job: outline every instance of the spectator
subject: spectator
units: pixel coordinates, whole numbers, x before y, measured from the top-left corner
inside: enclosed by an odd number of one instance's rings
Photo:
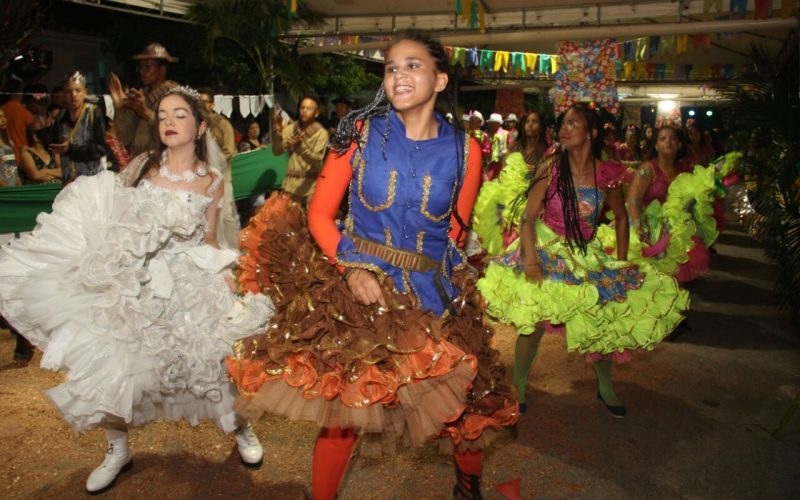
[[[234,131],[233,127],[228,119],[215,111],[213,97],[213,92],[209,89],[199,89],[200,101],[203,103],[209,116],[209,126],[213,136],[223,153],[229,163],[236,151],[236,143],[234,137]]]
[[[51,127],[53,122],[47,112],[48,107],[50,103],[50,98],[47,87],[41,84],[36,83],[26,85],[23,92],[23,97],[22,104],[30,111],[33,116],[33,121],[32,125],[35,130],[45,129]]]
[[[171,56],[165,47],[157,43],[150,43],[141,54],[134,55],[132,59],[138,62],[138,68],[143,87],[142,89],[124,89],[118,77],[112,73],[109,77],[109,91],[113,100],[116,111],[115,117],[118,136],[133,157],[150,150],[152,146],[151,129],[150,125],[154,117],[154,108],[159,99],[170,89],[177,86],[176,82],[167,79],[168,64],[177,62],[178,58]]]
[[[64,95],[66,99],[66,109],[62,111],[53,125],[49,149],[61,157],[61,168],[65,185],[81,175],[94,175],[106,168],[105,124],[104,115],[100,107],[87,101],[86,77],[77,69],[68,75],[64,87]]]
[[[8,136],[7,125],[7,121],[4,112],[0,108],[0,187],[13,186],[19,185],[19,180],[17,164],[15,159],[14,148],[12,143]]]
[[[487,174],[487,178],[490,180],[497,176],[502,168],[503,162],[508,153],[509,141],[509,132],[502,127],[503,119],[502,115],[498,113],[492,113],[487,121],[489,139],[491,146],[490,155],[488,159]]]
[[[344,96],[341,96],[333,101],[335,107],[333,116],[331,118],[330,131],[331,133],[335,132],[339,122],[352,110],[352,101],[348,98]]]
[[[24,147],[21,154],[20,173],[22,178],[23,184],[30,184],[51,183],[60,182],[63,177],[60,157],[55,153],[49,152],[45,147],[42,138],[47,131],[46,129],[35,131],[31,128],[28,128],[27,135],[27,141],[29,145]]]
[[[209,89],[202,89],[198,92],[200,101],[208,115],[208,126],[212,136],[222,152],[227,163],[227,167],[223,172],[225,196],[232,200],[234,199],[232,181],[231,160],[236,151],[233,126],[226,118],[214,110],[213,92]],[[224,244],[232,248],[238,248],[239,238],[239,229],[241,225],[235,203],[229,203],[221,207],[219,216],[223,230],[221,236],[224,240]]]
[[[305,203],[313,194],[317,177],[322,167],[322,163],[327,147],[329,136],[328,132],[317,119],[319,115],[319,102],[315,97],[305,96],[300,100],[299,109],[299,118],[297,122],[283,123],[281,115],[277,115],[274,129],[276,136],[272,143],[273,154],[279,155],[288,152],[290,156],[282,188],[296,200]]]
[[[9,100],[0,108],[5,113],[8,137],[14,148],[15,158],[18,165],[20,162],[20,155],[22,147],[27,146],[26,129],[33,124],[33,115],[21,104],[22,98],[21,90],[23,85],[19,80],[12,78],[6,82],[6,91],[9,95]]]
[[[510,113],[505,120],[506,128],[509,134],[509,144],[511,144],[517,140],[518,134],[518,116],[514,113]]]
[[[255,120],[252,120],[248,125],[246,132],[246,136],[238,143],[238,152],[245,152],[266,147],[260,142],[259,136],[261,132],[259,123]]]

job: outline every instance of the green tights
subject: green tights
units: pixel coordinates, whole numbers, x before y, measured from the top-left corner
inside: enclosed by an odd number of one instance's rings
[[[518,394],[519,402],[526,403],[527,380],[533,363],[535,359],[544,330],[537,328],[531,335],[518,335],[515,348],[513,382]],[[613,363],[609,360],[596,361],[594,366],[598,384],[598,391],[606,403],[610,405],[622,405],[614,390],[612,378],[612,371]]]

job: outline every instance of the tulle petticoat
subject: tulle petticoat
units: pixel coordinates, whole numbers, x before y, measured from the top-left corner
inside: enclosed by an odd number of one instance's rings
[[[233,405],[236,389],[229,383],[223,361],[234,341],[262,330],[273,310],[267,296],[250,294],[238,299],[226,285],[223,273],[235,260],[237,253],[200,244],[204,230],[202,204],[187,204],[185,199],[165,189],[125,188],[112,172],[77,179],[56,198],[52,214],[40,214],[36,230],[0,251],[0,307],[5,317],[43,352],[42,368],[65,371],[66,381],[46,393],[74,428],[83,430],[109,422],[138,425],[161,418],[186,420],[195,425],[202,419],[213,419],[227,432],[237,426]]]
[[[412,304],[412,296],[393,293],[391,283],[383,283],[383,293],[390,305],[386,312],[357,303],[336,270],[311,242],[302,209],[285,195],[276,193],[242,233],[242,244],[245,254],[241,261],[240,285],[248,291],[263,291],[274,299],[277,312],[267,332],[236,343],[234,356],[228,359],[228,369],[241,394],[236,407],[241,414],[253,419],[265,411],[295,419],[310,420],[323,427],[352,427],[361,430],[367,439],[362,441],[361,452],[371,453],[377,449],[364,444],[380,442],[385,451],[398,442],[417,446],[438,437],[444,449],[472,449],[486,447],[493,431],[515,422],[517,406],[504,379],[504,370],[498,363],[499,354],[489,346],[493,331],[483,323],[473,279],[462,272],[455,277],[464,294],[455,304],[459,313],[443,321]]]

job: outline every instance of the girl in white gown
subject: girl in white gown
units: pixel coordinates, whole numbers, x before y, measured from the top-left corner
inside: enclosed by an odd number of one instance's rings
[[[104,462],[88,476],[86,489],[94,493],[110,486],[120,471],[133,464],[127,441],[127,428],[160,419],[186,419],[195,426],[201,419],[214,419],[224,432],[234,431],[243,463],[259,464],[264,453],[251,427],[233,412],[236,393],[222,364],[236,340],[263,331],[274,310],[269,297],[250,294],[238,297],[227,283],[238,252],[218,245],[217,235],[225,232],[218,224],[221,205],[232,202],[222,183],[226,162],[209,132],[203,109],[194,90],[176,86],[157,105],[156,151],[135,158],[123,174],[108,172],[77,179],[58,195],[51,214],[39,214],[35,231],[0,250],[0,311],[17,329],[43,351],[41,367],[66,372],[66,382],[46,392],[67,421],[80,431],[99,426],[105,430],[109,446]]]

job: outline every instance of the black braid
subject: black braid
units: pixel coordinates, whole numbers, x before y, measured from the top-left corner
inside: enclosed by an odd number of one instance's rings
[[[585,238],[581,230],[580,221],[580,214],[569,159],[569,151],[563,150],[559,160],[558,175],[556,188],[561,197],[566,239],[571,249],[576,247],[585,255],[587,251],[588,244],[594,237],[598,226],[595,222],[590,238]],[[590,104],[578,103],[569,108],[580,112],[587,120],[587,130],[591,138],[591,149],[593,169],[593,177],[595,181],[595,212],[598,216],[599,190],[597,184],[596,158],[600,157],[603,143],[602,138],[603,123],[608,119],[614,119],[608,112]],[[559,129],[566,112],[559,117]]]
[[[385,91],[383,85],[381,85],[371,103],[364,107],[350,111],[346,116],[341,119],[331,140],[331,146],[337,153],[342,154],[346,153],[354,141],[358,141],[360,148],[361,136],[357,126],[359,122],[365,123],[371,116],[387,116],[391,107],[387,101]]]

